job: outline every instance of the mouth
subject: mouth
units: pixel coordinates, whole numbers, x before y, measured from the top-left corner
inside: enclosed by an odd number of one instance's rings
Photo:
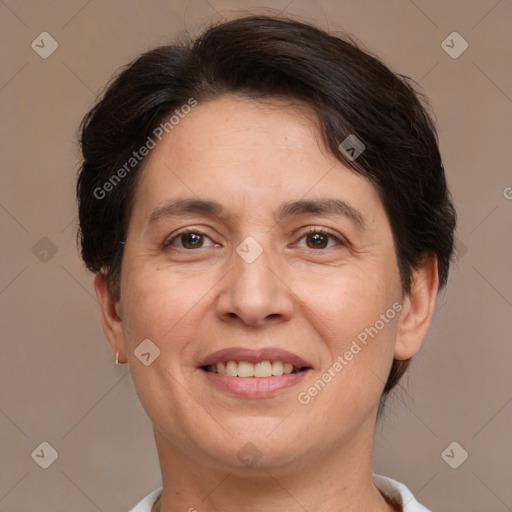
[[[218,390],[247,398],[268,398],[285,389],[296,385],[309,373],[313,370],[312,365],[298,356],[282,349],[270,348],[257,350],[240,348],[231,348],[222,350],[211,354],[201,361],[198,367],[206,378],[209,385]]]
[[[227,361],[221,361],[214,364],[207,365],[200,367],[205,371],[231,377],[249,378],[252,377],[257,378],[278,377],[284,375],[294,374],[308,370],[308,366],[296,366],[291,363],[278,360],[271,361],[269,360],[260,361],[254,364],[248,361],[236,361],[231,360]]]

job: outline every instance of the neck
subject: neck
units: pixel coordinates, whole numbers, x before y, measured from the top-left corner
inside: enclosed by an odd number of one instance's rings
[[[309,510],[317,512],[357,512],[364,510],[375,512],[393,512],[397,510],[387,503],[373,484],[372,475],[373,430],[352,440],[349,448],[326,447],[325,453],[302,457],[285,466],[256,467],[244,469],[200,464],[166,439],[160,432],[155,429],[155,438],[161,466],[163,489],[161,497],[153,508],[152,512],[218,512],[226,510],[236,510],[240,512],[254,512],[258,511],[275,512],[286,510]]]

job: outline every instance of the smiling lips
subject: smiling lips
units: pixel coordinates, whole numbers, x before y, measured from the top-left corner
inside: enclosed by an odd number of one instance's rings
[[[280,376],[284,374],[289,374],[311,368],[311,364],[298,356],[285,350],[277,348],[273,348],[251,349],[238,347],[234,347],[217,351],[209,355],[200,362],[199,366],[207,371],[233,377],[261,377]]]
[[[255,350],[235,347],[218,351],[208,356],[201,361],[199,367],[207,377],[209,381],[221,389],[240,395],[248,397],[266,397],[281,389],[295,385],[312,368],[311,364],[298,356],[282,349],[272,348]]]

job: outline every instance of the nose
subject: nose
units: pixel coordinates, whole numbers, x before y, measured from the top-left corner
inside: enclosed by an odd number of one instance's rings
[[[268,250],[264,250],[258,258],[251,262],[247,262],[234,250],[232,257],[233,267],[222,282],[222,288],[217,299],[217,315],[222,321],[257,327],[269,323],[289,320],[293,313],[293,294],[279,270],[276,264],[272,265],[272,258]]]

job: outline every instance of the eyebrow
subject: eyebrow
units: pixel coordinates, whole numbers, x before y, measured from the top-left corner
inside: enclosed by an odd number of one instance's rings
[[[358,210],[343,200],[332,198],[321,198],[317,199],[302,199],[294,201],[290,201],[282,204],[274,214],[274,218],[277,223],[287,217],[299,215],[310,214],[332,215],[343,216],[351,220],[358,228],[364,228],[365,224],[364,217]],[[154,210],[148,217],[148,225],[151,226],[161,219],[169,217],[191,214],[196,214],[220,218],[224,219],[228,217],[228,213],[220,203],[215,201],[193,198],[178,198]]]
[[[321,198],[319,199],[290,201],[281,205],[275,217],[276,221],[279,222],[286,217],[295,215],[308,214],[334,215],[346,217],[362,229],[365,225],[363,214],[346,202],[342,200],[333,198]]]
[[[161,219],[164,218],[189,214],[199,214],[208,216],[221,218],[226,217],[225,211],[221,204],[215,201],[190,198],[179,198],[168,203],[154,210],[148,217],[148,225],[151,226]]]

